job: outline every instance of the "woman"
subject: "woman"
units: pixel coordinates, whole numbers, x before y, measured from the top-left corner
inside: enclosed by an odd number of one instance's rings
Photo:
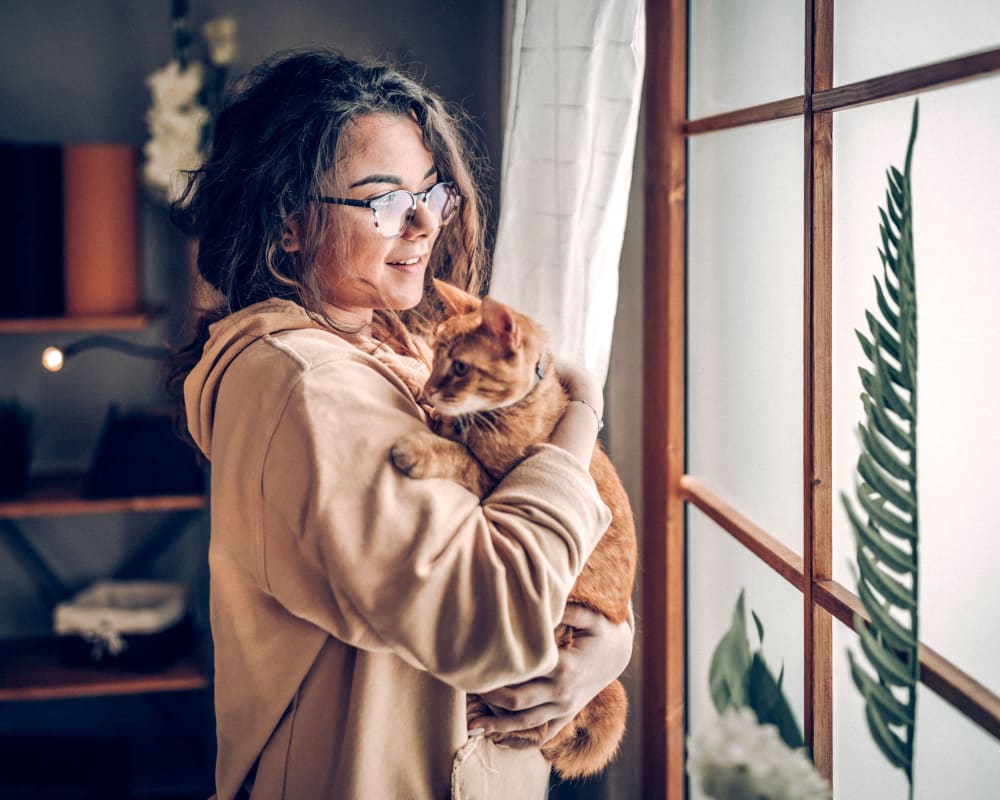
[[[477,190],[455,122],[434,94],[385,66],[365,66],[328,52],[305,52],[264,64],[249,76],[218,118],[211,157],[192,179],[180,209],[200,241],[199,272],[219,292],[220,303],[179,358],[173,386],[181,382],[189,432],[212,465],[211,605],[218,739],[218,797],[353,798],[545,797],[548,768],[538,751],[497,747],[481,733],[527,728],[551,720],[553,734],[626,666],[632,631],[579,608],[563,609],[571,585],[609,518],[585,469],[596,438],[600,388],[583,370],[562,366],[573,399],[550,444],[541,445],[483,501],[449,481],[409,479],[393,468],[388,454],[395,440],[428,424],[416,397],[428,371],[420,339],[438,315],[426,287],[431,274],[476,292],[485,253]],[[504,715],[466,721],[465,692],[482,693]],[[552,631],[561,618],[585,630],[579,648],[559,652]]]

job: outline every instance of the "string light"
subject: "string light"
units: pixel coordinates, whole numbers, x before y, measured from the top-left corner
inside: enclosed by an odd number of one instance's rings
[[[42,353],[41,362],[44,369],[51,372],[58,372],[62,370],[67,360],[84,351],[95,349],[108,349],[141,358],[156,360],[164,359],[170,352],[168,348],[160,346],[141,345],[108,336],[93,336],[76,341],[62,348],[51,346],[45,348]]]

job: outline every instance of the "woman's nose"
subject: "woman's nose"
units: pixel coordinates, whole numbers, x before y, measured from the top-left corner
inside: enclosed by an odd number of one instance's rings
[[[408,239],[417,238],[430,235],[439,227],[440,221],[436,215],[430,210],[425,202],[418,199],[409,223],[403,233],[403,237]]]

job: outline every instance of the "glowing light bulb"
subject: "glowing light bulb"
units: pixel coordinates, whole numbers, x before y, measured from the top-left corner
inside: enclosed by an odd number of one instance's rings
[[[57,372],[62,369],[64,362],[64,355],[62,350],[56,347],[50,347],[45,348],[42,354],[42,364],[45,369],[51,372]]]

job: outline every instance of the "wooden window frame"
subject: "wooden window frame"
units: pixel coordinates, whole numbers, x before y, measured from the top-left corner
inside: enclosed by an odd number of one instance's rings
[[[644,357],[643,556],[643,798],[681,800],[685,795],[686,675],[685,504],[698,508],[803,594],[804,732],[820,773],[832,781],[833,618],[850,627],[854,613],[868,618],[857,595],[832,579],[832,210],[832,112],[1000,73],[1000,48],[918,67],[838,87],[833,87],[833,0],[805,0],[805,55],[804,94],[700,119],[687,119],[687,0],[647,2]],[[685,473],[685,311],[687,139],[695,135],[788,117],[802,117],[804,138],[803,451],[803,556],[798,555]],[[993,736],[1000,738],[1000,698],[921,642],[920,648],[921,682]]]

